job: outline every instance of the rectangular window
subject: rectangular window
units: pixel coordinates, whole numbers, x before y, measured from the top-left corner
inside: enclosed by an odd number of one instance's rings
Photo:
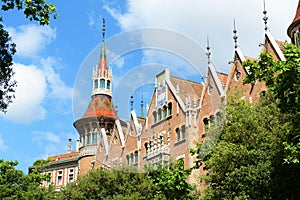
[[[176,128],[176,141],[180,141],[181,137],[180,139],[180,129],[178,128]]]
[[[114,169],[117,168],[118,160],[119,159],[114,159],[113,162],[113,167]]]
[[[63,178],[62,174],[62,170],[59,170],[57,173],[57,185],[61,186],[62,184],[62,176]]]
[[[48,174],[48,175],[50,178],[48,181],[47,179],[46,186],[49,186],[51,182],[51,178],[52,176],[50,171]]]
[[[91,134],[89,132],[87,135],[87,144],[90,144],[91,142]]]
[[[92,137],[92,142],[93,144],[97,144],[97,132],[93,132]]]
[[[186,130],[184,124],[181,129],[181,139],[185,139],[186,135],[185,137],[185,132]]]
[[[138,152],[135,152],[134,155],[134,164],[137,164],[138,162]]]
[[[69,173],[68,182],[71,183],[74,181],[74,169],[69,169]]]

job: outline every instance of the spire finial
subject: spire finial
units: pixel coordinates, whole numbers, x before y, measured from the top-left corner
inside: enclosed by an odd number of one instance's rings
[[[210,57],[211,55],[209,42],[209,38],[207,35],[207,49],[206,47],[207,51],[206,53],[208,60],[208,64],[209,66],[211,62]]]
[[[133,110],[133,102],[134,104],[133,96],[131,96],[130,99],[131,111]]]
[[[142,93],[141,106],[141,115],[140,113],[142,119],[143,117],[144,119],[144,107],[143,94],[143,87],[142,89]]]
[[[234,36],[233,37],[235,45],[234,48],[235,46],[235,50],[238,46],[237,39],[238,39],[236,27],[235,18],[234,20],[234,31],[233,29]]]
[[[104,41],[106,28],[105,25],[105,20],[103,17],[102,30],[102,38]]]
[[[265,25],[265,31],[269,30],[268,29],[267,24],[268,19],[267,14],[265,3],[265,0],[263,0],[264,8],[263,14],[264,14],[263,20]]]

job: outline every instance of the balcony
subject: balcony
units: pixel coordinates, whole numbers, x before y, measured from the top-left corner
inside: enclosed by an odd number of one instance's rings
[[[86,146],[82,146],[79,150],[79,156],[82,157],[87,156],[91,156],[95,155],[97,150],[97,146],[95,145],[88,145]]]

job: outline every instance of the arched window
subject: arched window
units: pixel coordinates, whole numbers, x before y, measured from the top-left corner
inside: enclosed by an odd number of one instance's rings
[[[205,126],[209,125],[209,121],[208,118],[204,118],[203,121],[203,122]]]
[[[180,129],[178,128],[177,127],[175,131],[176,133],[176,141],[180,141]]]
[[[95,128],[92,134],[92,144],[97,144],[97,128]]]
[[[214,115],[211,115],[210,118],[210,123],[213,123],[214,121]]]
[[[185,134],[186,130],[185,125],[182,125],[181,130],[181,139],[183,139],[187,136]]]
[[[137,164],[138,162],[138,152],[136,150],[134,153],[134,162],[132,163]]]
[[[98,87],[98,82],[97,78],[94,82],[94,88],[97,89]]]
[[[105,88],[105,79],[100,79],[100,88]]]
[[[162,111],[162,115],[163,119],[167,117],[167,110],[166,106],[164,106]]]
[[[111,86],[110,81],[111,80],[107,80],[107,87],[105,88],[110,89]]]
[[[172,102],[168,103],[167,114],[169,116],[173,115],[172,114],[172,103],[170,103]]]
[[[162,117],[161,119],[162,113],[161,109],[158,110],[157,119],[159,121],[161,121]]]
[[[85,135],[83,135],[81,139],[83,147],[84,145],[85,147],[86,142],[85,144]]]
[[[87,135],[87,139],[86,143],[89,144],[91,143],[91,132],[88,132]]]
[[[147,141],[144,145],[145,149],[146,149],[146,153],[148,153],[148,149],[149,151],[148,147],[149,149]]]
[[[157,114],[155,110],[153,113],[154,123],[158,122],[157,121]]]

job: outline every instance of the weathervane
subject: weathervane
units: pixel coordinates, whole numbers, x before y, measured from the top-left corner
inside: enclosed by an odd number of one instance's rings
[[[102,32],[102,37],[103,35],[102,39],[104,40],[106,28],[105,25],[105,19],[103,18]]]
[[[264,14],[263,20],[265,25],[265,30],[266,32],[268,28],[267,25],[267,20],[268,20],[266,8],[265,4],[265,0],[263,0],[264,8],[263,14]]]
[[[206,53],[208,60],[208,64],[209,66],[211,62],[210,57],[211,55],[209,42],[209,38],[207,35],[207,49],[206,47],[207,51]]]
[[[237,40],[238,39],[236,27],[235,20],[234,18],[234,31],[233,29],[234,36],[233,37],[235,45],[235,47],[234,45],[235,49],[238,47]]]

